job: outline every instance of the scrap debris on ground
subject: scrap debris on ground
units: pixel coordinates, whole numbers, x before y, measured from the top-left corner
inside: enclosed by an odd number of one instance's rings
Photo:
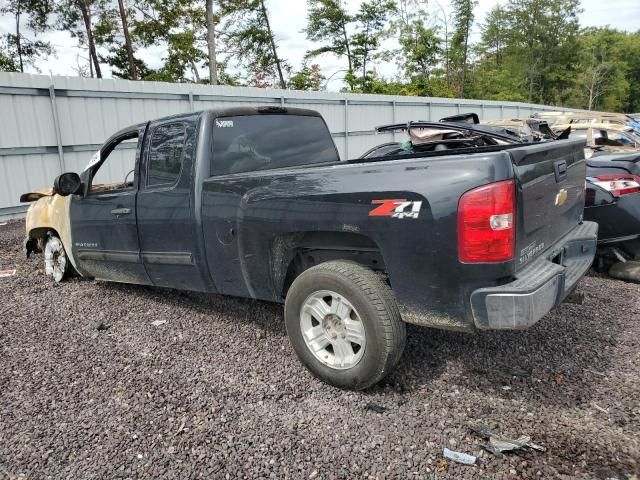
[[[6,270],[0,270],[0,278],[9,277],[15,275],[16,271],[15,269],[8,269]]]
[[[531,437],[523,435],[516,438],[499,433],[496,429],[485,425],[469,425],[469,428],[484,439],[490,440],[487,444],[482,447],[487,451],[501,457],[502,452],[518,450],[527,447],[544,452],[546,448],[531,442]]]
[[[22,252],[23,222],[11,222],[0,230],[0,270],[18,269],[15,275],[0,280],[0,478],[347,478],[584,478],[638,478],[640,453],[640,285],[594,276],[583,279],[577,290],[585,296],[582,304],[564,304],[528,331],[466,334],[409,327],[406,352],[396,371],[375,388],[359,393],[337,390],[318,381],[299,363],[287,339],[280,305],[197,293],[90,281],[76,277],[57,285],[45,278],[41,254],[25,259]],[[473,466],[446,459],[443,448],[477,458]],[[490,427],[481,435],[470,429],[469,425]],[[485,449],[491,443],[500,456]]]

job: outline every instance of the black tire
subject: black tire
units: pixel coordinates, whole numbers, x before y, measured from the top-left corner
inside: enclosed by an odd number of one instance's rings
[[[313,267],[300,274],[291,285],[286,298],[285,307],[285,321],[288,335],[295,351],[302,363],[318,378],[336,387],[355,390],[365,389],[377,383],[393,369],[401,357],[406,341],[406,330],[390,287],[375,272],[356,263],[347,261],[330,261]],[[300,317],[303,304],[314,293],[323,290],[331,290],[344,297],[358,312],[364,328],[366,339],[364,351],[360,359],[353,367],[346,369],[333,368],[323,363],[313,354],[303,338]]]

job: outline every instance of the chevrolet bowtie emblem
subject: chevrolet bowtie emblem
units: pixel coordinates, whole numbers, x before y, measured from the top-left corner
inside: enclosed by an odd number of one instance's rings
[[[557,194],[555,198],[555,205],[558,206],[562,206],[566,202],[568,195],[568,194],[567,190],[563,189],[561,189]]]

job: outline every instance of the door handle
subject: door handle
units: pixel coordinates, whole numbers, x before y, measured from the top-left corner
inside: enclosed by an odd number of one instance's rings
[[[131,209],[127,208],[116,208],[110,211],[114,215],[118,216],[123,215],[127,215],[131,213]]]

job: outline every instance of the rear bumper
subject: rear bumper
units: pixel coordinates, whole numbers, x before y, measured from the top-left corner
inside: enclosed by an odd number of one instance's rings
[[[598,225],[592,222],[584,222],[577,226],[550,249],[546,256],[537,259],[516,274],[516,280],[508,284],[475,290],[471,295],[471,305],[475,326],[480,329],[524,329],[534,324],[553,308],[561,303],[591,266],[596,252]]]

